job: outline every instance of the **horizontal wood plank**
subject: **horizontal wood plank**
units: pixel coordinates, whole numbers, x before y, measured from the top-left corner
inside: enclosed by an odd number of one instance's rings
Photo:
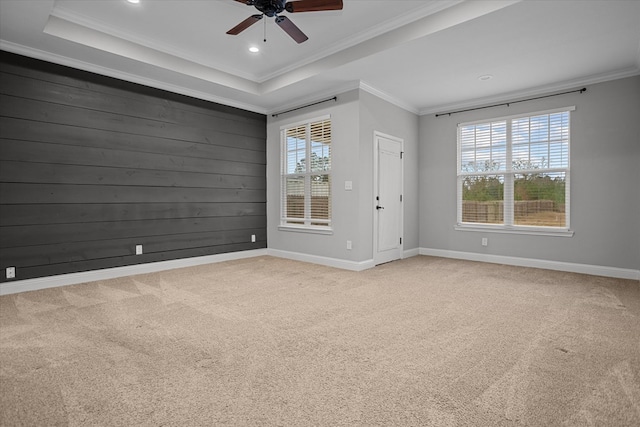
[[[174,155],[154,154],[78,146],[70,146],[27,141],[0,139],[0,150],[3,160],[9,161],[43,163],[66,165],[79,165],[148,170],[159,170],[193,172],[226,175],[243,175],[263,177],[267,167],[263,164],[223,160],[215,160]]]
[[[224,203],[253,202],[266,202],[265,190],[239,189],[154,187],[100,185],[33,184],[23,183],[0,183],[0,194],[2,194],[2,204],[15,204],[82,203],[182,203],[209,202]]]
[[[195,157],[216,159],[221,155],[217,151],[222,147],[229,147],[224,153],[232,153],[237,156],[228,160],[238,160],[257,163],[264,163],[266,146],[263,139],[233,135],[215,140],[208,140],[204,142],[191,142],[155,136],[137,135],[123,132],[88,128],[62,124],[7,117],[0,117],[0,137],[7,139],[89,147],[115,149],[125,151]]]
[[[138,135],[143,135],[205,144],[224,145],[224,141],[231,139],[244,142],[247,146],[241,148],[259,150],[264,141],[258,138],[240,135],[236,138],[224,132],[198,127],[165,123],[160,121],[140,118],[120,114],[84,109],[79,107],[62,105],[5,95],[0,95],[0,116],[48,123],[69,125],[82,128],[87,128]]]
[[[73,204],[22,204],[10,205],[0,204],[0,226],[33,225],[80,224],[87,222],[107,222],[189,218],[254,216],[262,217],[266,216],[266,203],[262,202],[228,203],[203,202],[189,203],[166,203],[134,203],[90,204],[85,203]]]
[[[260,227],[255,229],[230,230],[172,235],[170,240],[165,236],[145,236],[141,238],[132,237],[102,241],[91,241],[58,243],[7,248],[0,248],[0,258],[6,263],[20,269],[27,267],[74,262],[117,257],[138,256],[134,253],[136,245],[143,244],[143,254],[199,248],[232,244],[251,243],[251,235],[256,235],[256,242],[266,242],[266,231]]]
[[[96,96],[107,95],[117,96],[127,99],[140,100],[150,105],[162,105],[189,113],[203,114],[207,116],[224,118],[228,120],[249,121],[266,124],[266,115],[195,98],[114,78],[72,68],[14,54],[4,51],[0,51],[0,58],[3,72],[27,77],[38,81],[55,83],[74,88],[82,88],[95,92]]]
[[[249,120],[241,121],[192,112],[181,111],[168,105],[150,104],[141,100],[104,94],[96,97],[96,92],[82,88],[42,81],[38,81],[22,76],[0,72],[0,94],[86,109],[118,114],[125,112],[129,116],[153,120],[168,123],[214,129],[218,132],[232,134],[242,135],[260,138],[264,132],[264,124]]]
[[[79,224],[58,224],[54,227],[47,225],[32,225],[5,227],[2,231],[3,237],[0,243],[1,248],[15,248],[27,246],[53,244],[58,243],[107,241],[115,239],[134,238],[140,239],[146,236],[165,236],[166,240],[174,239],[171,236],[189,233],[203,233],[217,231],[242,230],[266,227],[266,217],[243,216],[241,217],[220,217],[165,219],[138,221],[104,222],[95,222]]]
[[[95,166],[87,166],[9,161],[0,161],[0,182],[10,183],[14,182],[27,183],[52,184],[103,185],[202,188],[245,189],[264,189],[266,185],[264,178],[259,176],[235,175],[225,175],[210,173],[202,173],[179,171],[171,171]]]

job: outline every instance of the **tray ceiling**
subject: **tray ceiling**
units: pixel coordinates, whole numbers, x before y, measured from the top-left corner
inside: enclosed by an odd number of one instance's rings
[[[310,37],[308,41],[298,45],[268,18],[234,37],[224,33],[256,10],[233,0],[142,0],[136,5],[123,0],[0,0],[0,48],[7,50],[259,112],[267,113],[351,88],[361,87],[416,113],[556,89],[640,73],[640,1],[492,1],[344,0],[344,10],[286,15]],[[260,53],[250,53],[250,46],[260,47]],[[477,79],[485,74],[493,77],[487,80]]]

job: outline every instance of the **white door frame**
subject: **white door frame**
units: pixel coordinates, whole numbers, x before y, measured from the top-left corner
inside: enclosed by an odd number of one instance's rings
[[[400,144],[401,158],[404,151],[404,140],[400,138],[380,132],[374,130],[373,145],[373,163],[373,194],[372,201],[373,223],[373,258],[374,266],[391,260],[381,260],[378,254],[378,233],[379,227],[378,220],[379,216],[376,207],[378,204],[377,196],[379,191],[378,178],[379,173],[378,168],[379,155],[378,142],[379,138],[382,138],[394,141]],[[400,238],[404,235],[404,227],[403,223],[404,215],[404,203],[400,203],[400,214],[399,218]],[[400,191],[402,196],[404,192],[404,162],[401,162]],[[403,256],[404,239],[401,240],[400,247],[400,257],[395,259],[401,259]]]

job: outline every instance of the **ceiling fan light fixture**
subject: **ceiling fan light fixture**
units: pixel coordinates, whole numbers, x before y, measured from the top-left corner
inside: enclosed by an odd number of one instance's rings
[[[257,53],[261,50],[256,46],[250,46],[249,49],[250,52],[253,53]]]

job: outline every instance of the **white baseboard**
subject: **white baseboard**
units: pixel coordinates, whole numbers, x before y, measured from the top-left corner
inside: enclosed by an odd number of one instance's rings
[[[109,279],[133,275],[150,273],[167,270],[247,258],[267,255],[267,249],[251,250],[188,258],[133,265],[74,273],[38,278],[0,283],[0,295],[4,295],[22,292],[69,285]]]
[[[0,295],[6,295],[16,293],[122,277],[233,260],[267,255],[304,262],[308,262],[353,271],[362,271],[375,266],[373,259],[358,262],[272,249],[259,249],[253,250],[189,258],[134,265],[30,279],[0,283]],[[417,248],[404,251],[403,258],[422,255],[450,258],[518,266],[539,268],[617,278],[636,280],[640,280],[640,270],[553,261],[525,258],[426,248]]]
[[[419,254],[424,255],[484,262],[545,269],[586,274],[593,275],[635,280],[640,280],[640,270],[627,269],[612,267],[545,260],[505,256],[446,250],[426,248],[419,248]]]
[[[420,255],[419,250],[419,248],[415,248],[413,249],[405,250],[403,253],[403,259],[412,257]]]
[[[358,262],[326,257],[307,254],[286,251],[268,248],[266,254],[276,257],[317,264],[337,268],[353,271],[362,271],[374,267],[373,259]]]
[[[375,267],[374,260],[371,259],[359,262],[306,254],[273,249],[268,249],[268,255],[299,261],[312,263],[337,268],[353,271],[361,271]],[[419,248],[414,248],[403,252],[403,259],[419,255]]]

